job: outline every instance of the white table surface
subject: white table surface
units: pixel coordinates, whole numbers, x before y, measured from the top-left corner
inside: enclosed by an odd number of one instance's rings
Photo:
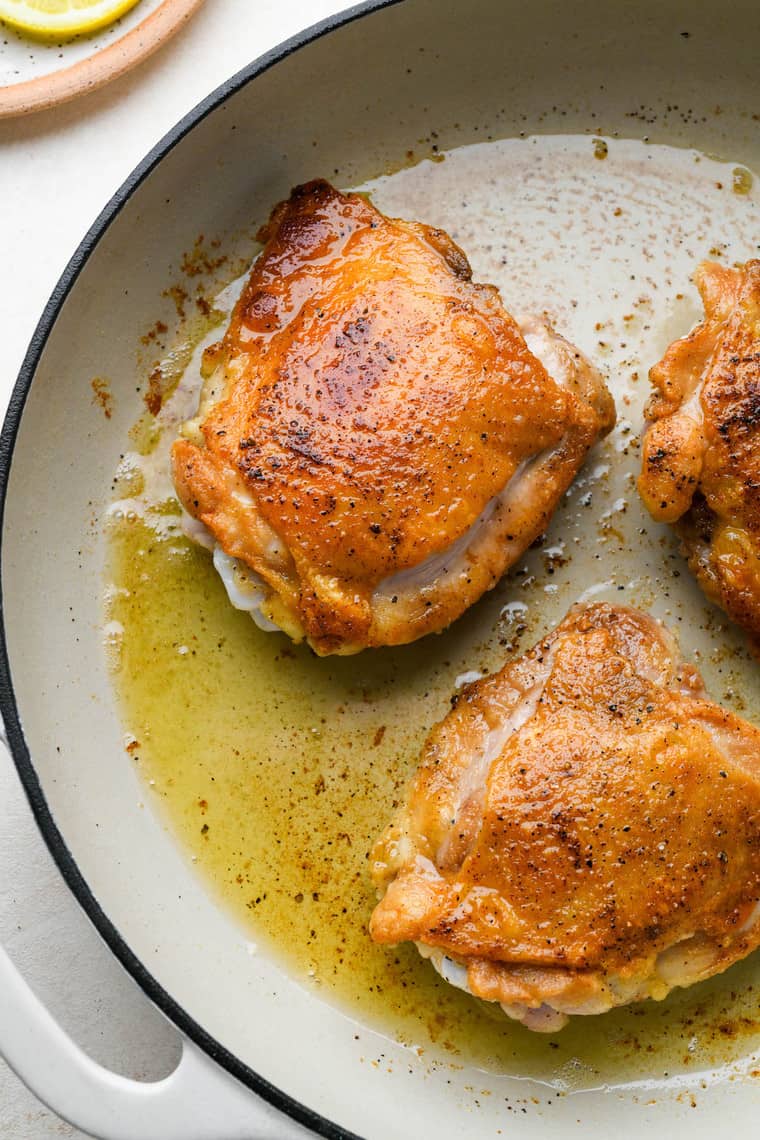
[[[236,70],[300,29],[350,5],[337,0],[209,0],[172,42],[126,77],[89,96],[52,111],[0,123],[0,243],[3,270],[0,274],[0,398],[3,410],[40,313],[68,259],[99,210],[151,146],[187,111]],[[180,1053],[176,1035],[116,963],[66,889],[38,833],[12,765],[0,751],[0,942],[67,1030],[97,1060],[130,1077],[157,1077],[171,1071]],[[83,1136],[40,1104],[0,1061],[0,1138],[34,1140]]]

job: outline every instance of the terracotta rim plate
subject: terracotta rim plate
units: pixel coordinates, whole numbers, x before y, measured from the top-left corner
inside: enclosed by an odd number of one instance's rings
[[[202,4],[204,0],[164,0],[161,4],[118,40],[99,50],[95,54],[68,67],[40,77],[0,88],[0,118],[19,116],[46,109],[97,89],[124,74],[163,45],[174,35]]]

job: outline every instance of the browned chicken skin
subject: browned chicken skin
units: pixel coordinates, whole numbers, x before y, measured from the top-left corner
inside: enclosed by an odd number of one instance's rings
[[[323,181],[297,188],[274,212],[262,235],[265,245],[234,313],[224,340],[206,359],[207,382],[198,417],[186,425],[172,452],[175,486],[186,510],[206,527],[223,551],[256,574],[264,595],[262,614],[297,639],[305,636],[318,653],[348,653],[370,646],[403,643],[446,626],[489,589],[541,532],[596,438],[614,423],[612,400],[598,375],[576,350],[537,322],[521,331],[503,308],[495,287],[473,284],[467,258],[442,230],[385,217],[360,195],[339,193]],[[552,376],[533,352],[546,355]]]
[[[383,896],[371,919],[371,935],[378,942],[413,940],[445,976],[482,999],[501,1002],[507,1013],[535,1029],[559,1029],[570,1013],[594,1013],[646,997],[663,998],[673,986],[687,985],[723,970],[760,943],[760,731],[707,699],[697,670],[681,661],[670,635],[649,616],[631,609],[601,604],[575,608],[552,634],[524,656],[468,688],[428,739],[407,802],[372,852],[373,876]]]
[[[652,423],[645,436],[639,490],[654,519],[675,524],[691,567],[708,597],[756,637],[760,637],[760,261],[754,260],[737,269],[706,262],[699,266],[695,278],[704,302],[705,318],[689,335],[671,345],[660,363],[649,373],[656,390],[647,412]]]

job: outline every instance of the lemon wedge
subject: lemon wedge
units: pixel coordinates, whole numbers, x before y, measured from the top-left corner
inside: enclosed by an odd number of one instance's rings
[[[140,0],[0,0],[0,19],[20,31],[42,37],[58,38],[91,33],[114,21],[135,5]]]

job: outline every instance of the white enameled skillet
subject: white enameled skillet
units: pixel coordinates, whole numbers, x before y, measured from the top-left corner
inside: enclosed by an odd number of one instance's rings
[[[243,70],[191,113],[151,152],[103,211],[74,255],[41,318],[13,394],[0,445],[3,500],[0,698],[9,744],[44,838],[76,897],[113,952],[187,1041],[177,1073],[158,1085],[139,1085],[103,1072],[68,1042],[0,953],[0,1052],[39,1095],[75,1124],[107,1140],[231,1140],[238,1137],[359,1136],[369,1140],[512,1136],[671,1137],[711,1137],[726,1124],[753,1133],[757,1103],[750,1044],[740,1065],[606,1087],[558,1088],[440,1063],[387,1038],[306,990],[264,954],[246,955],[240,930],[209,895],[159,819],[142,807],[139,778],[123,758],[123,733],[103,653],[101,600],[103,576],[102,513],[125,434],[140,410],[135,388],[135,344],[155,319],[156,302],[187,247],[201,232],[222,235],[228,247],[294,185],[322,173],[349,187],[404,164],[408,152],[426,153],[493,138],[565,134],[635,139],[695,150],[760,170],[760,9],[755,0],[735,0],[718,8],[702,0],[535,0],[529,5],[512,0],[373,0],[298,36]],[[556,255],[558,237],[524,231],[520,239],[555,251],[558,295],[566,273],[578,295],[571,247]],[[115,408],[108,421],[92,398],[91,377],[108,375]],[[600,216],[594,291],[605,284],[604,217]],[[645,195],[636,205],[639,223],[656,204]],[[547,195],[562,189],[562,164],[547,187]],[[645,277],[649,253],[642,242],[640,268]]]

